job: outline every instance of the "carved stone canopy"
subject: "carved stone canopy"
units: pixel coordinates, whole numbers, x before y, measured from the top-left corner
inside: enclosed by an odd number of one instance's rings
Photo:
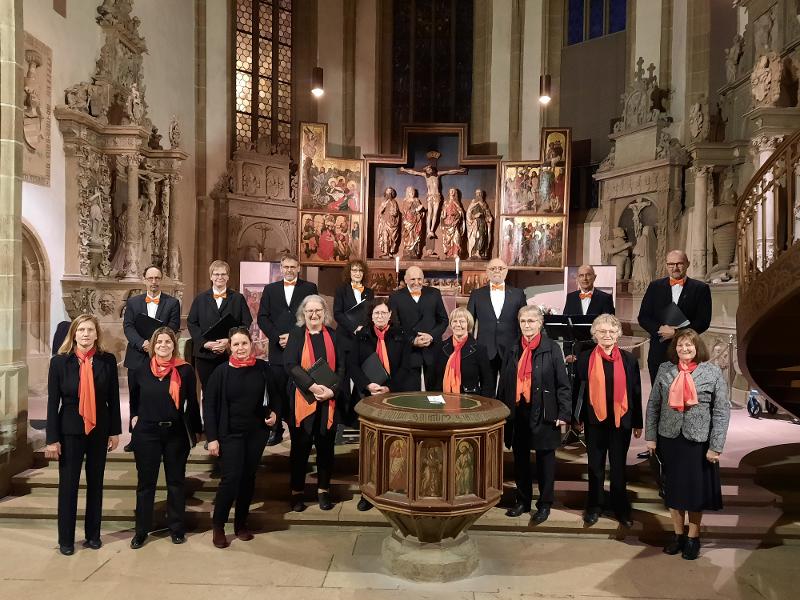
[[[633,80],[625,93],[621,96],[622,110],[621,119],[614,125],[614,132],[619,133],[653,123],[665,117],[665,109],[662,102],[668,96],[668,91],[658,87],[657,78],[654,73],[656,67],[651,63],[647,70],[647,76],[643,67],[644,59],[639,57]]]

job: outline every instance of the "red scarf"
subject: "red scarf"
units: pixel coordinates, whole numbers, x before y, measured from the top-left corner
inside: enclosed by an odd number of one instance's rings
[[[382,330],[373,325],[373,329],[378,339],[376,346],[376,353],[388,375],[391,374],[390,366],[387,347],[385,341],[385,336],[389,329],[389,324]]]
[[[295,395],[295,412],[296,426],[300,426],[303,420],[314,413],[317,408],[317,402],[309,403],[302,394],[300,390],[296,388]],[[301,357],[301,367],[307,371],[316,361],[310,335],[308,328],[305,328],[305,339]],[[322,331],[325,346],[327,362],[332,371],[336,371],[336,357],[334,345],[330,334],[327,328],[323,326]],[[332,426],[335,409],[335,396],[329,400],[330,405],[328,410],[327,427],[329,430]]]
[[[459,343],[454,336],[451,339],[453,346],[453,352],[448,359],[446,364],[444,373],[443,390],[446,393],[452,393],[457,394],[461,393],[461,351],[469,336],[465,336]]]
[[[161,380],[169,374],[170,378],[169,385],[169,394],[172,398],[176,408],[180,411],[180,389],[182,381],[179,373],[177,367],[181,365],[187,364],[184,360],[173,356],[172,360],[164,361],[157,356],[153,356],[150,361],[150,366],[151,372],[157,379]]]
[[[540,332],[527,343],[523,335],[521,339],[522,354],[518,362],[517,372],[516,399],[516,403],[519,403],[521,397],[527,403],[531,403],[530,391],[532,387],[532,355],[535,349],[539,346],[541,339]]]
[[[238,358],[233,355],[231,355],[228,362],[231,367],[236,368],[247,367],[251,367],[255,365],[256,359],[255,354],[250,354],[247,358],[242,360]]]
[[[691,373],[698,367],[697,363],[692,362],[687,365],[678,362],[678,374],[672,383],[669,390],[669,406],[674,409],[682,413],[686,408],[697,404],[698,400],[696,388]]]
[[[604,368],[602,362],[603,360],[613,362],[613,375],[614,379],[613,402],[615,425],[619,429],[622,416],[628,412],[627,383],[623,360],[619,347],[615,344],[609,357],[598,344],[592,352],[589,359],[588,377],[589,389],[589,401],[599,422],[605,421],[607,417],[606,384]]]
[[[97,420],[96,411],[96,399],[93,372],[93,364],[92,357],[96,354],[96,349],[94,346],[84,354],[76,346],[75,354],[78,359],[80,364],[78,393],[79,397],[79,413],[83,419],[85,434],[87,435],[95,428]]]

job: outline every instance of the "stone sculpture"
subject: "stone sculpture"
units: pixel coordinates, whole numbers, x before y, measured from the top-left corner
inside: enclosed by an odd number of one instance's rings
[[[607,254],[609,258],[609,262],[616,267],[618,280],[628,280],[631,276],[631,260],[630,255],[632,244],[628,242],[626,233],[624,229],[620,227],[615,227],[612,233],[613,237],[607,243]]]
[[[384,192],[384,197],[378,211],[379,216],[378,229],[378,244],[381,258],[393,257],[397,253],[401,230],[401,215],[399,206],[396,200],[396,190],[388,186]]]
[[[736,195],[733,185],[733,174],[730,170],[725,181],[718,205],[710,207],[707,220],[707,226],[712,231],[713,253],[712,259],[714,262],[707,276],[707,281],[729,281],[734,275],[730,270],[734,257],[736,241],[735,236],[736,208]]]
[[[170,142],[170,149],[176,149],[180,147],[181,137],[181,131],[178,120],[176,114],[171,117],[168,134],[168,138]]]
[[[654,277],[656,266],[656,240],[651,226],[645,225],[642,228],[632,252],[633,254],[633,264],[631,277],[634,285],[634,291],[640,292],[644,292]]]
[[[737,34],[734,36],[732,46],[725,51],[726,77],[727,83],[731,83],[736,79],[737,75],[738,67],[742,57],[744,48],[744,39],[741,35]]]
[[[491,240],[493,217],[491,210],[486,200],[486,191],[477,188],[475,192],[475,197],[467,212],[468,246],[468,254],[469,258],[483,259],[488,259],[491,246]]]

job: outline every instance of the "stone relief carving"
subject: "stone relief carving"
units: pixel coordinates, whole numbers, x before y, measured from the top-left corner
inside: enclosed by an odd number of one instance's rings
[[[744,50],[744,39],[741,35],[737,34],[733,37],[733,42],[731,47],[725,50],[726,77],[727,83],[732,83],[736,78],[738,73],[738,69]]]
[[[792,106],[796,104],[797,96],[796,76],[790,59],[783,61],[776,52],[769,52],[758,57],[750,77],[752,99],[754,108],[769,106]]]
[[[713,246],[712,255],[712,265],[707,276],[707,281],[712,282],[728,281],[736,278],[737,270],[731,267],[734,259],[736,240],[735,232],[736,212],[736,195],[734,183],[734,172],[731,168],[727,170],[718,204],[710,207],[708,212],[707,225],[711,232]]]
[[[603,172],[608,171],[613,169],[615,164],[615,158],[616,144],[612,143],[609,153],[603,160],[600,164],[597,170],[599,172]]]
[[[176,149],[180,147],[181,137],[182,136],[180,126],[176,115],[172,115],[169,126],[169,131],[168,136],[170,143],[170,149]]]
[[[755,55],[757,56],[771,52],[773,48],[773,33],[775,22],[775,18],[772,10],[769,10],[754,21],[753,39]]]
[[[633,80],[628,89],[621,97],[623,107],[622,118],[614,126],[614,132],[619,133],[651,123],[655,123],[662,119],[664,110],[662,103],[667,92],[658,87],[654,64],[651,63],[647,70],[647,76],[643,67],[644,59],[639,57]]]
[[[702,101],[691,104],[689,112],[689,129],[690,135],[692,140],[703,139],[707,138],[708,124],[708,120],[706,116],[706,104]]]
[[[615,227],[611,233],[611,238],[606,240],[606,249],[605,251],[607,258],[606,262],[610,262],[617,270],[617,280],[629,280],[631,276],[631,260],[630,256],[632,244],[628,241],[626,231],[621,227]]]
[[[660,131],[656,153],[656,159],[662,159],[667,158],[672,162],[685,163],[688,159],[688,155],[685,149],[676,138],[674,138],[666,131]]]
[[[23,104],[22,108],[23,118],[23,180],[49,187],[50,179],[50,127],[52,110],[51,105],[52,53],[50,48],[25,31],[24,44],[25,74],[23,80]]]
[[[632,271],[633,291],[640,293],[644,292],[654,277],[656,269],[656,257],[657,251],[656,240],[652,226],[643,225],[640,233],[637,237],[635,245],[632,250]]]
[[[78,159],[79,171],[77,180],[79,191],[78,217],[79,231],[79,262],[81,274],[94,277],[111,275],[111,267],[109,258],[111,239],[111,173],[103,155],[84,146],[78,149]]]

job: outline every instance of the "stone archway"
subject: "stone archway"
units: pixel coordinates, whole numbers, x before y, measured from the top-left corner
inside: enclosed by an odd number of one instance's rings
[[[48,366],[51,353],[50,330],[50,270],[44,247],[37,235],[24,221],[22,227],[22,298],[21,317],[23,349],[29,372],[29,388],[31,395],[44,395],[46,391]]]

